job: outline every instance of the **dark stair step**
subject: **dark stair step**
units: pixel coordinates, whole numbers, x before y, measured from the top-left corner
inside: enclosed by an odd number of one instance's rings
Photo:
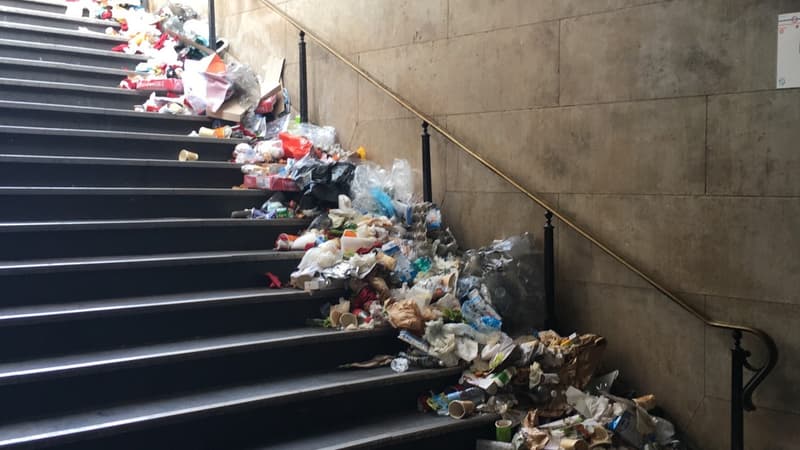
[[[66,12],[66,6],[64,1],[50,0],[0,0],[0,5],[10,7],[20,8],[63,14]]]
[[[206,116],[162,114],[119,109],[12,101],[0,100],[0,125],[34,127],[52,127],[93,130],[108,130],[128,132],[142,132],[186,135],[204,126],[209,126],[211,120]]]
[[[303,256],[303,252],[245,251],[232,252],[227,251],[136,256],[128,256],[17,261],[0,263],[0,273],[4,290],[1,305],[5,307],[24,305],[62,303],[121,297],[150,296],[232,289],[263,288],[269,285],[263,273],[270,271],[283,280],[287,280]]]
[[[95,187],[125,187],[129,186],[171,188],[189,188],[194,187],[217,188],[230,188],[242,184],[242,173],[239,165],[226,162],[183,162],[175,160],[159,160],[83,157],[8,155],[0,154],[0,186],[72,186]]]
[[[78,65],[103,67],[133,71],[139,63],[148,60],[143,55],[131,55],[105,50],[90,49],[65,45],[30,42],[18,40],[0,39],[0,56],[10,58],[36,60],[68,63]]]
[[[156,400],[151,400],[49,418],[11,423],[0,427],[0,448],[39,448],[43,446],[112,435],[128,431],[132,433],[159,426],[258,409],[267,414],[280,412],[284,405],[335,396],[345,397],[342,401],[355,398],[389,396],[405,384],[424,382],[432,384],[443,379],[451,379],[459,373],[461,369],[425,370],[416,370],[399,374],[393,373],[389,367],[358,371],[344,371],[314,372],[235,386],[174,395]],[[260,431],[270,428],[270,422],[264,420]],[[296,423],[303,423],[303,417],[292,417]],[[79,448],[89,448],[92,443],[85,443]],[[152,448],[159,445],[158,441],[152,441]],[[335,415],[336,411],[331,410],[326,413]],[[123,439],[132,439],[130,433]]]
[[[0,6],[0,21],[6,21],[24,24],[57,28],[67,30],[78,31],[80,27],[96,32],[104,33],[108,26],[119,30],[120,24],[114,21],[85,18],[69,17],[62,13],[43,11],[39,10],[6,6]]]
[[[395,332],[390,328],[350,331],[346,332],[332,329],[302,327],[277,329],[219,336],[204,337],[172,342],[159,342],[154,344],[17,361],[0,363],[0,386],[33,382],[103,372],[117,371],[127,368],[141,367],[180,361],[188,361],[238,353],[259,352],[274,349],[322,344],[339,343],[343,346],[358,345],[365,345],[363,340],[367,339],[390,336],[394,339]]]
[[[363,417],[346,427],[335,429],[322,428],[325,432],[321,434],[319,428],[306,435],[287,436],[283,442],[258,446],[258,450],[354,449],[388,448],[393,449],[405,448],[418,450],[423,449],[471,449],[475,447],[475,440],[492,438],[493,423],[500,417],[493,414],[479,415],[460,420],[412,411],[373,417]]]
[[[110,50],[116,46],[128,42],[127,38],[116,36],[111,36],[95,32],[87,32],[69,29],[58,28],[5,21],[0,21],[0,39],[9,39],[34,42],[65,45],[102,50]]]
[[[0,223],[0,246],[4,260],[128,255],[137,253],[144,254],[173,253],[205,251],[272,250],[279,233],[297,234],[308,226],[309,220],[301,219],[251,220],[247,219],[153,219],[147,220],[64,222]]]
[[[298,329],[286,329],[283,340],[275,333],[269,336],[262,332],[260,338],[254,334],[194,340],[216,345],[213,350],[191,345],[191,341],[165,343],[129,349],[46,359],[35,362],[8,365],[9,369],[20,368],[27,372],[9,375],[11,384],[0,385],[0,393],[7,402],[17,405],[14,411],[0,411],[0,418],[5,423],[32,418],[82,411],[174,395],[180,392],[194,392],[273,380],[278,383],[284,378],[292,378],[333,368],[347,362],[367,359],[374,355],[398,350],[401,342],[385,330],[371,330],[352,332],[328,332],[326,339],[321,336],[301,335]],[[61,363],[62,367],[42,367],[33,364],[51,363]],[[123,359],[115,361],[90,359],[116,356]],[[28,404],[24,403],[26,399],[33,400]]]
[[[231,159],[234,148],[239,143],[247,141],[240,139],[224,139],[166,134],[96,130],[75,130],[58,128],[25,127],[0,125],[0,145],[4,153],[11,154],[36,155],[87,156],[151,159],[177,159],[179,152],[184,148],[199,154],[201,161],[227,161]]]
[[[56,62],[4,57],[0,57],[0,77],[5,78],[67,83],[85,84],[108,87],[118,87],[121,80],[127,77],[130,71],[121,69],[73,64],[65,62]]]
[[[118,298],[79,302],[32,305],[23,305],[0,308],[0,330],[4,327],[18,327],[47,323],[124,316],[134,314],[150,314],[177,311],[203,310],[246,305],[273,305],[283,303],[301,304],[308,303],[313,305],[329,299],[335,300],[343,292],[336,289],[330,289],[308,292],[292,289],[276,289],[253,288],[247,289],[184,293],[171,295],[127,298]]]
[[[0,78],[0,98],[11,101],[43,103],[133,110],[135,105],[143,104],[150,96],[150,92],[70,83],[60,83],[30,80],[21,80],[5,78]]]
[[[68,355],[114,351],[126,348],[139,347],[200,338],[223,338],[227,336],[306,326],[307,319],[321,317],[320,309],[324,303],[336,303],[344,291],[330,289],[312,296],[307,294],[295,297],[284,293],[259,301],[232,301],[228,303],[198,303],[177,308],[149,308],[145,307],[121,309],[103,314],[79,312],[73,308],[71,317],[64,316],[42,320],[6,319],[6,326],[0,328],[0,337],[17,345],[0,347],[0,360],[9,363],[24,360],[59,358]],[[71,303],[61,307],[65,309],[71,308]],[[52,311],[58,305],[48,305]],[[3,308],[12,311],[15,307]]]
[[[269,196],[263,191],[202,188],[125,188],[73,187],[0,187],[0,221],[92,220],[97,219],[137,219],[174,217],[185,218],[229,217],[231,211],[260,206]]]

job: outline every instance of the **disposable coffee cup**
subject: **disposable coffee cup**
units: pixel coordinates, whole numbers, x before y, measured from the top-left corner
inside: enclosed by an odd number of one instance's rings
[[[351,325],[358,326],[358,319],[356,315],[349,312],[340,314],[342,315],[339,318],[339,325],[344,328],[345,328]]]
[[[214,137],[215,135],[215,130],[211,128],[205,127],[201,127],[198,131],[198,135],[205,137]]]
[[[466,417],[470,415],[475,410],[475,406],[474,402],[466,400],[457,400],[450,402],[448,407],[448,411],[450,416],[455,419],[461,419]]]
[[[589,448],[588,444],[586,441],[575,439],[565,438],[560,441],[560,449],[565,450],[588,450]]]
[[[197,161],[199,158],[199,154],[183,149],[185,150],[181,150],[178,157],[179,161],[185,162],[186,161]]]
[[[496,432],[496,440],[503,442],[511,442],[512,438],[512,420],[498,420],[495,422]]]

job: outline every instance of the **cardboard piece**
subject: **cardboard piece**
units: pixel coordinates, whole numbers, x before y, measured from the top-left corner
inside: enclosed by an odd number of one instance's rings
[[[243,106],[239,104],[238,100],[234,98],[227,101],[216,111],[207,110],[206,115],[209,117],[239,123],[247,110]]]

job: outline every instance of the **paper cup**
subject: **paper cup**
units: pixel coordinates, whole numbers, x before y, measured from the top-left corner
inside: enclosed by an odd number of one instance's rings
[[[503,442],[511,442],[512,438],[512,420],[498,420],[495,422],[496,432],[496,440]]]
[[[448,411],[450,416],[455,419],[461,419],[466,417],[472,414],[475,409],[475,405],[473,401],[459,400],[451,401],[448,407]]]
[[[351,325],[358,327],[358,319],[356,315],[349,312],[340,314],[342,315],[339,318],[339,325],[345,328]]]
[[[199,158],[199,154],[183,149],[185,150],[181,150],[178,157],[179,161],[185,162],[186,161],[197,161]]]
[[[560,449],[565,450],[589,450],[588,444],[586,441],[568,438],[565,438],[560,441]]]
[[[205,127],[201,127],[198,131],[198,135],[205,137],[214,137],[215,135],[215,130],[211,128]]]

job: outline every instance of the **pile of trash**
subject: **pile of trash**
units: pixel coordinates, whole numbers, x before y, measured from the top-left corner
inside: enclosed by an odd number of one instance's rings
[[[421,202],[414,192],[414,174],[408,161],[396,159],[389,170],[364,160],[365,151],[347,152],[337,144],[334,129],[306,124],[286,123],[277,138],[237,149],[237,161],[249,163],[244,171],[256,177],[256,185],[269,188],[275,180],[286,180],[293,188],[274,194],[263,206],[233,213],[237,217],[268,219],[287,217],[314,218],[309,227],[297,235],[280,234],[275,249],[306,251],[288,285],[309,291],[338,287],[348,293],[333,304],[325,304],[318,317],[308,318],[309,325],[346,330],[392,327],[398,330],[398,338],[409,346],[397,355],[378,355],[370,360],[341,366],[350,369],[390,365],[394,371],[460,367],[463,371],[459,384],[441,392],[432,392],[419,397],[420,409],[459,420],[478,413],[500,416],[496,423],[497,440],[478,443],[484,448],[535,449],[627,448],[652,450],[681,448],[670,422],[652,413],[656,403],[653,396],[633,398],[611,394],[616,372],[595,379],[607,340],[594,334],[562,336],[551,330],[543,331],[545,318],[541,264],[542,258],[528,234],[496,241],[485,247],[462,251],[443,220],[441,210],[432,203]],[[274,288],[286,284],[271,276]],[[285,159],[286,165],[273,163]]]

